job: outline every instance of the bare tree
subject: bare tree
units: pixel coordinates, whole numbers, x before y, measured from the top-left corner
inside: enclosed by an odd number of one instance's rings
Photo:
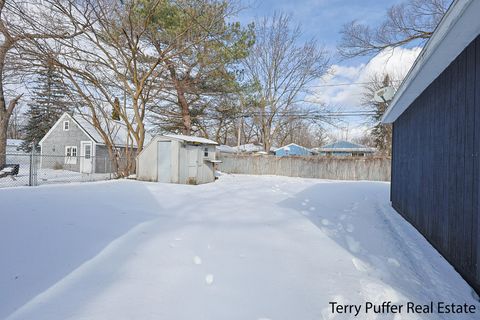
[[[341,32],[342,38],[338,46],[338,51],[342,57],[349,58],[360,56],[373,55],[389,47],[396,47],[405,45],[417,41],[418,44],[422,44],[430,37],[452,1],[450,0],[409,0],[405,2],[391,7],[387,11],[385,21],[376,27],[373,27],[353,21],[343,26]]]
[[[22,112],[22,107],[20,106],[16,106],[18,107],[15,107],[10,117],[10,119],[7,132],[7,139],[22,139],[23,137],[23,130],[26,124],[27,120]]]
[[[58,1],[56,8],[59,13],[73,28],[82,29],[83,33],[74,38],[52,42],[44,41],[38,48],[37,54],[46,55],[59,67],[70,86],[72,94],[78,96],[86,108],[83,112],[100,134],[108,148],[111,160],[118,152],[114,139],[115,126],[110,128],[108,119],[114,114],[126,126],[130,140],[130,147],[142,151],[145,140],[145,117],[151,107],[160,103],[167,75],[169,61],[175,60],[180,53],[175,47],[176,42],[194,27],[193,21],[189,20],[181,24],[165,10],[171,9],[164,0],[141,1],[135,0],[120,2],[105,0],[86,0],[81,2],[53,0]],[[189,50],[190,46],[182,49]]]
[[[77,34],[78,30],[66,29],[61,26],[61,22],[55,16],[55,9],[53,4],[49,0],[41,1],[0,0],[0,166],[4,164],[6,160],[6,142],[8,126],[13,113],[24,93],[8,88],[12,84],[24,81],[25,72],[27,69],[27,74],[32,71],[34,64],[31,60],[22,58],[25,47],[36,41],[48,39],[64,39],[72,37]]]
[[[264,18],[256,23],[256,42],[245,62],[245,72],[249,81],[255,84],[257,88],[253,95],[254,102],[247,111],[253,114],[252,120],[258,125],[264,149],[268,151],[272,145],[273,139],[286,124],[291,120],[295,113],[301,111],[298,105],[308,91],[308,84],[324,75],[327,71],[329,61],[325,50],[319,46],[315,40],[306,41],[302,43],[300,25],[292,25],[290,15],[276,13],[272,18]]]

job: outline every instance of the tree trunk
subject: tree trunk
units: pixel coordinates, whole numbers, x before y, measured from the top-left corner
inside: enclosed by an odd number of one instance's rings
[[[2,167],[5,163],[6,165],[6,154],[7,136],[8,120],[9,120],[6,114],[6,113],[0,111],[0,167]]]
[[[191,118],[189,110],[189,106],[187,101],[185,97],[185,90],[182,81],[177,78],[176,72],[174,67],[172,63],[168,62],[168,69],[176,91],[177,95],[177,100],[179,105],[181,109],[182,121],[183,124],[182,133],[186,135],[190,135],[191,131]]]

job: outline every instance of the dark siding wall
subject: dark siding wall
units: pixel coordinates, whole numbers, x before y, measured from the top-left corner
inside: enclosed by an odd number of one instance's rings
[[[480,36],[475,39],[414,102],[394,123],[391,198],[394,208],[417,228],[478,292],[480,292],[480,241],[479,228],[480,132]]]

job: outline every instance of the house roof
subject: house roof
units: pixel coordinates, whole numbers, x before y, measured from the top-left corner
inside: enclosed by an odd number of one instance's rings
[[[291,145],[292,146],[296,146],[302,149],[304,149],[308,151],[312,151],[311,150],[307,148],[294,143],[291,143],[289,144],[276,149],[275,151],[274,149],[275,152],[279,150],[290,150]]]
[[[256,152],[263,151],[263,146],[254,144],[252,143],[248,143],[250,144],[244,144],[239,146],[235,146],[231,148],[236,152],[238,151],[243,152]]]
[[[103,128],[110,136],[115,146],[119,147],[127,145],[127,140],[129,145],[136,147],[136,142],[133,137],[129,138],[127,126],[122,122],[109,119],[100,119],[103,123]],[[41,144],[44,140],[58,124],[63,121],[65,117],[67,117],[73,120],[87,136],[89,136],[95,143],[99,144],[103,144],[105,143],[101,135],[89,120],[84,116],[76,114],[74,115],[69,115],[68,113],[64,113],[50,130],[40,141]],[[151,136],[147,133],[145,133],[145,144],[151,140]]]
[[[218,143],[212,140],[207,139],[205,138],[192,136],[175,134],[166,134],[163,136],[167,137],[172,138],[179,140],[182,140],[186,142],[196,143],[203,144],[218,145]]]
[[[456,0],[452,4],[442,19],[429,40],[418,56],[410,70],[397,91],[382,119],[383,123],[393,123],[414,101],[448,66],[480,33],[480,21],[478,14],[480,11],[480,1],[470,0]]]
[[[224,153],[235,153],[235,149],[233,147],[226,145],[218,145],[216,148],[217,151]]]
[[[348,141],[341,140],[325,145],[316,149],[321,152],[375,152],[376,150],[375,148],[371,148],[363,145],[350,142]]]

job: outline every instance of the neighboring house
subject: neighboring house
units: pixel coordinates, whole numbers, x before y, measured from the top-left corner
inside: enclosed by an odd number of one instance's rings
[[[232,147],[235,153],[241,153],[260,154],[268,154],[268,153],[264,151],[264,147],[261,145],[250,143],[249,144],[245,144],[238,146],[236,146]],[[270,153],[274,154],[274,151],[278,148],[274,147],[270,147]]]
[[[480,290],[480,100],[480,1],[464,0],[453,3],[420,54],[391,102],[382,122],[393,124],[391,200],[392,206],[425,236],[428,240],[479,293]]]
[[[251,143],[247,144],[245,144],[237,146],[232,147],[232,149],[235,151],[233,152],[248,153],[253,153],[263,151],[263,147],[264,146]]]
[[[217,163],[215,146],[218,144],[214,141],[203,138],[183,135],[164,135],[154,137],[137,156],[137,162],[136,167],[138,180],[163,182],[168,183],[193,184],[201,184],[215,181],[215,164]]]
[[[292,143],[285,146],[279,148],[274,151],[276,156],[307,156],[312,155],[312,151],[309,149],[294,143]]]
[[[360,157],[364,156],[373,155],[376,151],[376,149],[359,144],[354,143],[347,141],[340,140],[330,144],[325,145],[319,148],[315,148],[314,151],[318,153],[319,155],[324,156],[339,156]]]
[[[21,146],[23,142],[23,140],[15,139],[7,139],[6,152],[8,154],[17,154],[22,153],[23,155],[24,151],[21,148]]]
[[[90,122],[80,115],[71,115],[64,113],[43,138],[39,142],[41,150],[41,168],[64,169],[85,173],[105,173],[113,171],[107,147],[101,135]],[[108,120],[112,138],[118,150],[126,150],[126,145],[133,145],[135,150],[136,143],[128,138],[128,131],[125,125],[118,121]]]
[[[236,152],[234,148],[230,146],[226,145],[219,145],[216,147],[216,151],[220,153],[234,153]]]

